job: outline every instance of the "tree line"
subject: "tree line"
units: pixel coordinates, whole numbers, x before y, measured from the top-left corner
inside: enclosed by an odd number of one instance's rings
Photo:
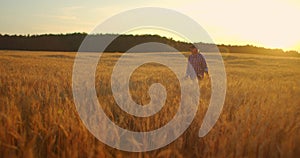
[[[173,47],[179,51],[188,51],[191,44],[186,42],[178,41],[174,40],[171,38],[162,37],[158,35],[129,35],[107,34],[92,34],[92,35],[85,33],[72,33],[68,34],[54,34],[32,35],[0,35],[0,50],[17,50],[40,51],[71,51],[76,52],[79,48],[84,39],[94,41],[103,41],[102,44],[106,41],[109,42],[104,52],[126,52],[135,46],[145,43],[151,42],[155,42],[163,44],[156,47],[151,48],[141,47],[140,49],[136,49],[133,51],[146,52],[165,52],[174,51]],[[202,52],[215,52],[217,48],[220,52],[233,53],[241,53],[264,54],[270,55],[291,56],[300,56],[297,51],[284,51],[281,49],[270,49],[261,47],[257,47],[250,45],[243,46],[223,45],[225,44],[215,46],[214,44],[202,43],[193,43],[198,46]],[[81,50],[86,51],[98,51],[97,42],[95,45],[86,47],[81,47]]]

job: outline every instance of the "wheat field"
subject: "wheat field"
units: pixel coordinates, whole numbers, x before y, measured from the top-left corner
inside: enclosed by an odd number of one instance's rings
[[[139,157],[143,158],[158,157],[299,157],[300,155],[300,58],[226,53],[222,54],[227,75],[227,90],[225,103],[219,119],[212,130],[203,138],[198,138],[198,132],[207,109],[211,94],[211,84],[208,76],[199,84],[201,93],[198,111],[194,120],[187,130],[176,140],[163,148],[153,151],[136,153],[121,151],[110,147],[97,140],[86,128],[80,119],[73,101],[72,86],[72,69],[76,53],[65,52],[0,51],[0,157],[102,157]],[[118,107],[113,98],[110,85],[110,76],[115,63],[121,55],[120,53],[106,53],[101,57],[96,74],[96,89],[99,102],[109,118],[121,127],[135,131],[150,131],[165,125],[177,111],[180,98],[180,93],[178,81],[170,69],[158,64],[150,63],[142,66],[132,73],[130,84],[130,90],[133,100],[140,104],[146,104],[151,100],[146,92],[151,84],[158,82],[165,86],[168,95],[165,105],[160,112],[148,118],[139,118],[127,114]]]

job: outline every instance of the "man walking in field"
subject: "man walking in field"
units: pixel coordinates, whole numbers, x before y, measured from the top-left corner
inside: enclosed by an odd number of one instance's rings
[[[204,73],[208,75],[208,70],[206,61],[202,54],[200,54],[197,48],[193,44],[190,48],[191,53],[192,53],[188,58],[188,60],[189,64],[187,65],[186,76],[186,77],[190,77],[191,79],[195,79],[197,77],[198,80],[200,80],[204,78]],[[195,73],[192,72],[194,71]]]

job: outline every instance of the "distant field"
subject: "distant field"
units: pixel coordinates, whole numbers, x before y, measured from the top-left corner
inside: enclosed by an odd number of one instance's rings
[[[201,99],[196,117],[185,133],[174,142],[163,148],[153,151],[142,153],[132,153],[116,150],[98,141],[83,125],[78,115],[73,101],[72,88],[72,71],[75,53],[67,52],[37,52],[15,51],[0,51],[0,157],[127,157],[131,156],[136,157],[295,157],[300,156],[300,58],[294,57],[283,57],[230,53],[223,54],[227,78],[227,90],[225,103],[220,118],[210,133],[203,138],[198,138],[198,132],[208,105],[210,97],[210,82],[208,78],[199,84],[201,89]],[[178,88],[178,81],[170,70],[163,66],[152,64],[145,64],[132,74],[130,88],[133,100],[141,104],[147,104],[150,99],[146,92],[152,83],[159,82],[166,86],[168,95],[165,107],[157,114],[148,118],[137,118],[127,114],[117,107],[110,90],[110,76],[113,67],[121,53],[105,53],[101,59],[96,75],[96,88],[99,101],[108,117],[121,127],[136,131],[149,131],[160,127],[167,123],[176,112],[180,98],[180,92]]]

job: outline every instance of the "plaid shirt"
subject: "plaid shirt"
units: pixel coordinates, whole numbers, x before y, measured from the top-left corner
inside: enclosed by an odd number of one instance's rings
[[[203,76],[204,72],[208,72],[208,70],[205,58],[199,53],[196,54],[193,54],[189,56],[188,61],[189,63],[187,67],[186,74],[186,75],[192,77],[190,78],[195,78],[195,76],[193,76],[193,70],[198,77],[201,76]]]

